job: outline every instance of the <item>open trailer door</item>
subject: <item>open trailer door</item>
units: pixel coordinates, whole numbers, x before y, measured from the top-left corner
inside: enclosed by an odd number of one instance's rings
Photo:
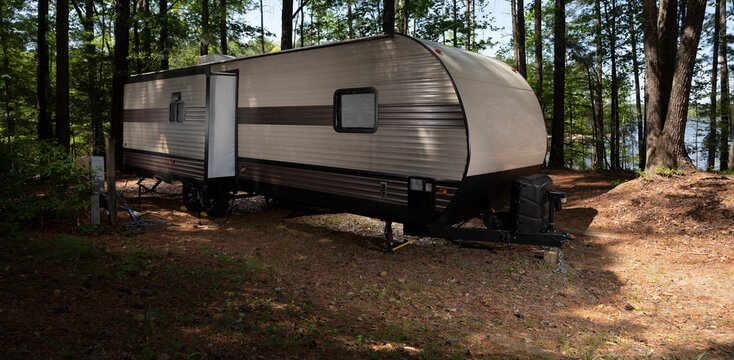
[[[208,97],[209,109],[209,121],[207,131],[207,179],[235,178],[237,138],[236,134],[237,126],[237,73],[212,73],[209,78],[209,93]]]

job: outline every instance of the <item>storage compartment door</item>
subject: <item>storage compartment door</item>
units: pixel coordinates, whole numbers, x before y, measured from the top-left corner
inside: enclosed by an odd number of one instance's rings
[[[209,79],[209,108],[207,170],[208,168],[208,178],[235,177],[236,135],[237,84],[237,74],[212,74]]]

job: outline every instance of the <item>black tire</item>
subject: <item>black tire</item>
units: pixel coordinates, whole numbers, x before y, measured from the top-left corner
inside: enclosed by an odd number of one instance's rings
[[[229,197],[227,193],[219,187],[211,187],[202,194],[201,201],[202,209],[211,217],[222,217],[227,214],[229,203]]]
[[[190,182],[184,182],[183,184],[182,197],[183,203],[187,210],[197,212],[202,210],[201,192],[196,185]]]

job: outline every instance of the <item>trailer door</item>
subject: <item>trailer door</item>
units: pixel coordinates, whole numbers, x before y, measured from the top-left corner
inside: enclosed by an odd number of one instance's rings
[[[209,178],[235,177],[236,149],[236,120],[237,98],[237,75],[232,73],[213,73],[209,78],[209,114],[207,154],[208,165],[207,172]]]

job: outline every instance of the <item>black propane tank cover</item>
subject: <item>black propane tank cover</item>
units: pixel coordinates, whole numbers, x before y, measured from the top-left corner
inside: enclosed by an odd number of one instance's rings
[[[548,229],[549,221],[549,210],[548,191],[553,189],[552,179],[547,175],[543,174],[536,174],[530,176],[517,178],[513,182],[512,187],[510,211],[515,232],[522,234],[529,234],[542,232]]]

